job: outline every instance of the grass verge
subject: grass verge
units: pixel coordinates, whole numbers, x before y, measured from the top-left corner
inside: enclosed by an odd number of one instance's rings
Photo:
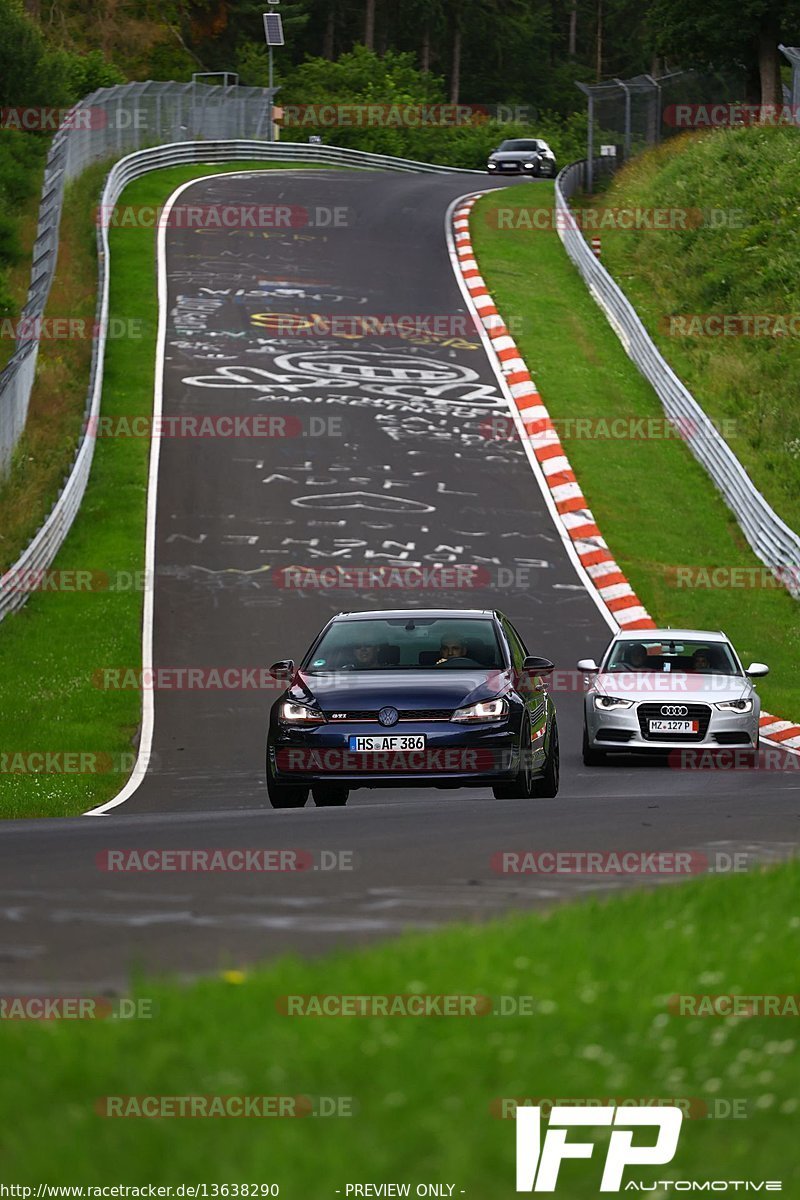
[[[638,157],[613,178],[598,203],[615,208],[670,211],[678,221],[685,218],[688,228],[655,232],[603,231],[603,262],[622,286],[665,358],[711,417],[735,431],[729,443],[758,487],[791,529],[800,530],[800,312],[800,277],[798,273],[800,180],[797,169],[797,129],[752,126],[680,137]],[[756,336],[740,335],[740,327],[732,322],[729,335],[692,334],[688,316],[709,314],[755,317],[769,314],[794,321],[791,333]]]
[[[133,691],[102,691],[93,685],[91,663],[141,663],[141,594],[134,591],[34,593],[22,611],[3,620],[0,633],[0,817],[46,817],[75,815],[110,798],[120,789],[132,766],[140,718],[140,694]],[[149,442],[136,438],[98,439],[89,485],[78,517],[53,567],[60,571],[142,572]],[[154,230],[123,228],[111,232],[110,316],[139,324],[143,337],[108,340],[102,412],[110,416],[142,416],[152,412],[157,316]],[[132,183],[124,193],[126,204],[159,205],[184,181],[207,174],[259,168],[259,164],[232,163],[222,166],[169,168]],[[34,752],[91,756],[82,760],[64,760],[71,773],[58,770],[59,760],[50,760],[50,770],[24,771],[19,756]],[[86,240],[94,240],[92,213],[100,178],[81,198]],[[82,414],[89,362],[83,378],[73,377],[78,414]],[[263,165],[268,171],[286,164]],[[72,773],[73,766],[91,769]]]
[[[668,999],[677,994],[786,994],[795,991],[800,921],[795,912],[800,866],[791,864],[751,876],[717,877],[560,908],[479,927],[457,926],[310,963],[287,959],[249,973],[235,971],[185,987],[141,982],[135,994],[157,1005],[156,1018],[146,1021],[0,1022],[4,1108],[15,1116],[0,1127],[4,1178],[32,1183],[278,1183],[283,1196],[332,1197],[349,1182],[398,1182],[453,1182],[456,1195],[489,1198],[514,1196],[514,1122],[497,1116],[499,1097],[670,1100],[689,1108],[674,1161],[666,1167],[628,1169],[625,1179],[783,1179],[784,1194],[795,1195],[800,1182],[800,1160],[796,1154],[798,1018],[686,1017],[672,1012]],[[100,1097],[275,1095],[352,1098],[356,1115],[345,1118],[295,1120],[103,1119],[94,1108]],[[419,993],[533,997],[526,1014],[446,1018],[288,1017],[276,1005],[282,995],[355,995]],[[564,1163],[558,1186],[569,1197],[596,1197],[607,1135],[596,1129],[587,1136],[598,1145],[592,1160]],[[719,1116],[735,1100],[737,1119]]]
[[[760,686],[765,708],[786,718],[798,718],[796,664],[800,655],[800,606],[783,589],[677,588],[675,567],[758,568],[761,564],[751,552],[735,520],[704,470],[679,439],[571,437],[569,420],[588,419],[663,418],[661,403],[627,356],[554,233],[497,227],[496,209],[520,204],[517,191],[498,190],[482,198],[472,213],[472,238],[482,273],[506,322],[513,321],[516,340],[553,419],[565,423],[563,440],[577,477],[614,555],[656,621],[678,627],[725,629],[744,661],[767,661],[772,673]],[[536,203],[552,203],[552,183],[536,185]]]

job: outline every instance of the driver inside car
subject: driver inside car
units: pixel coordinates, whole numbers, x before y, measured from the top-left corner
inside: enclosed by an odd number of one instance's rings
[[[370,642],[362,642],[351,646],[346,653],[341,664],[341,669],[365,670],[376,668],[380,665],[378,657],[378,645]]]
[[[446,636],[442,638],[440,645],[440,653],[441,657],[436,661],[437,666],[447,662],[453,659],[463,659],[468,658],[467,649],[466,645],[457,637],[448,637]]]

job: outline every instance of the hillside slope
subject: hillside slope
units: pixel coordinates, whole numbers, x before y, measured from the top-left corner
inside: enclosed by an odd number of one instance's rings
[[[748,127],[689,135],[673,140],[631,162],[593,203],[602,206],[668,211],[661,220],[678,228],[628,231],[618,228],[602,231],[602,259],[636,307],[663,354],[711,417],[720,422],[732,448],[778,513],[795,530],[800,529],[800,129]],[[777,319],[759,327],[753,318],[768,315]],[[726,323],[706,319],[712,315],[731,317]]]

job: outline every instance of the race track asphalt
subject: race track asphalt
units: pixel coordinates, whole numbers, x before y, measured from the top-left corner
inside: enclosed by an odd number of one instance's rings
[[[164,375],[164,417],[271,418],[274,437],[167,437],[162,441],[157,506],[154,667],[253,670],[285,657],[299,658],[321,625],[338,610],[407,606],[502,608],[518,626],[532,653],[547,655],[565,670],[602,651],[610,632],[567,556],[520,443],[492,436],[507,408],[451,269],[444,220],[452,201],[484,183],[471,177],[315,170],[220,177],[196,182],[178,201],[205,206],[291,206],[293,227],[226,230],[171,228],[168,237],[169,314]],[[104,817],[5,825],[0,836],[0,992],[124,990],[132,969],[193,975],[293,951],[312,954],[450,920],[471,920],[631,885],[631,877],[521,876],[495,871],[491,857],[501,850],[696,850],[768,861],[795,851],[800,813],[800,772],[680,771],[660,763],[618,760],[603,769],[585,769],[580,758],[581,695],[573,685],[556,691],[562,746],[562,791],[555,801],[494,801],[486,791],[358,790],[345,810],[272,811],[262,782],[266,717],[275,693],[256,688],[165,688],[156,692],[153,763],[143,784],[125,804]],[[300,848],[334,869],[276,873],[109,873],[98,866],[108,848],[215,848]],[[452,590],[287,588],[283,568],[435,565],[477,566],[479,586]],[[435,328],[435,337],[352,336],[351,318],[404,318]]]

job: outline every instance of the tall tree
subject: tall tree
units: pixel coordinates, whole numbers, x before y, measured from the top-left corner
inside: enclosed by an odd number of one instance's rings
[[[749,82],[749,100],[767,105],[781,104],[781,92],[779,43],[786,40],[783,31],[796,28],[800,20],[800,3],[796,0],[738,0],[734,14],[731,10],[730,0],[706,0],[702,6],[688,6],[685,0],[652,0],[649,20],[654,51],[682,64],[711,71],[743,70]]]
[[[375,18],[376,0],[366,0],[364,34],[364,45],[370,50],[374,49],[375,39]]]
[[[463,36],[460,15],[456,6],[452,19],[452,46],[450,76],[450,103],[454,105],[458,104],[460,96],[462,40]]]

